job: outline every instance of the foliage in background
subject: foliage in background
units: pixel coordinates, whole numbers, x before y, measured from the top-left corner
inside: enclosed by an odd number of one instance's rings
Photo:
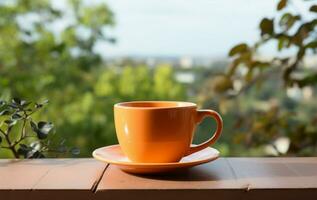
[[[316,92],[317,74],[316,68],[307,68],[304,62],[305,58],[312,58],[317,56],[317,5],[312,1],[302,2],[309,7],[307,13],[299,13],[291,0],[279,0],[276,17],[262,19],[259,25],[260,33],[260,40],[252,45],[242,43],[235,46],[228,52],[233,61],[225,74],[215,77],[211,83],[213,91],[210,95],[217,96],[220,109],[235,117],[234,122],[230,125],[236,131],[232,134],[235,144],[242,144],[247,148],[264,148],[269,149],[276,155],[290,154],[303,155],[317,155],[317,102],[311,96]],[[262,58],[258,51],[265,45],[276,45],[277,52],[273,58]],[[208,102],[208,96],[204,100]],[[276,145],[283,142],[283,145]],[[280,148],[277,146],[285,146]]]
[[[117,142],[113,122],[113,104],[123,101],[138,100],[186,100],[196,102],[202,107],[219,110],[223,116],[225,124],[224,133],[215,146],[225,155],[295,155],[317,155],[317,133],[316,68],[307,68],[304,62],[305,58],[316,56],[316,23],[317,13],[312,1],[302,1],[310,7],[308,13],[297,13],[291,1],[281,0],[278,4],[276,17],[263,19],[259,25],[261,39],[254,46],[243,43],[232,48],[228,55],[233,58],[231,64],[227,69],[226,63],[217,63],[209,68],[195,66],[186,70],[165,64],[150,66],[132,61],[124,61],[118,64],[109,64],[94,50],[98,42],[116,42],[106,32],[114,23],[113,14],[105,4],[88,4],[81,0],[68,0],[67,9],[60,10],[50,1],[17,0],[0,2],[0,99],[8,100],[14,97],[19,96],[31,101],[50,99],[50,106],[42,112],[32,114],[33,121],[54,121],[55,131],[66,140],[55,139],[80,148],[82,156],[90,156],[93,149]],[[199,128],[195,142],[201,142],[210,136],[209,130],[215,126],[211,120],[206,119]],[[272,58],[263,58],[259,52],[264,45],[277,45],[277,55]],[[195,78],[193,83],[180,84],[175,78],[178,73],[192,74]],[[0,149],[0,157],[12,157],[12,152]],[[290,50],[296,54],[290,55],[282,52]],[[27,138],[28,142],[32,143],[32,138]],[[7,145],[5,141],[0,145]],[[12,118],[12,114],[6,117]],[[21,120],[17,127],[21,126]],[[13,130],[14,134],[19,133]]]
[[[105,4],[88,4],[80,0],[68,0],[67,9],[59,10],[48,0],[35,1],[25,0],[0,2],[0,99],[8,100],[13,97],[22,97],[30,101],[50,99],[50,105],[45,111],[34,115],[33,119],[37,121],[41,119],[54,121],[55,128],[58,135],[65,139],[68,145],[79,147],[81,151],[81,156],[90,156],[93,149],[102,146],[117,143],[113,123],[113,104],[121,101],[159,99],[182,100],[186,99],[186,92],[181,84],[176,82],[173,69],[168,65],[161,65],[151,69],[144,65],[130,66],[123,65],[117,66],[109,66],[94,49],[98,42],[114,42],[115,40],[106,34],[108,27],[114,26],[113,14]],[[10,152],[0,149],[0,157],[8,157],[12,156]]]

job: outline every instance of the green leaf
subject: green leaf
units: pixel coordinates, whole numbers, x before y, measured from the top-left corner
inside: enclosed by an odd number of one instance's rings
[[[47,137],[49,133],[52,129],[54,127],[52,123],[48,122],[40,121],[37,125],[38,129],[37,130],[37,135],[39,139],[43,139],[47,138]]]
[[[308,85],[312,85],[316,83],[317,81],[317,74],[312,74],[308,75],[305,77],[299,80],[297,80],[297,82],[299,86],[299,87],[303,87]]]
[[[60,43],[62,44],[59,44],[55,46],[50,50],[52,51],[56,51],[60,53],[62,53],[66,47],[65,43]]]
[[[317,5],[312,5],[309,10],[312,12],[317,12]]]
[[[282,35],[277,36],[276,38],[278,41],[278,51],[282,50],[284,47],[289,47],[290,45],[290,40],[289,36],[281,34]]]
[[[17,108],[21,109],[23,103],[23,105],[27,102],[18,98],[14,98],[11,100],[11,104],[9,104],[9,106],[15,109],[19,109]]]
[[[273,19],[264,18],[260,23],[261,36],[268,34],[269,35],[273,35],[274,31],[274,24]]]
[[[17,103],[13,101],[7,106],[11,106],[9,107],[16,109],[21,107],[20,104]]]
[[[5,120],[4,123],[6,123],[9,127],[15,125],[16,124],[16,120]]]
[[[32,102],[27,102],[26,100],[22,100],[18,98],[13,98],[12,101],[11,105],[12,105],[11,107],[17,108],[23,106],[21,107],[26,107]]]
[[[269,62],[253,61],[252,61],[251,65],[252,69],[253,67],[264,68],[270,66],[271,63]]]
[[[24,107],[26,107],[32,103],[30,102],[28,102],[24,100],[22,100],[20,105]]]
[[[28,146],[24,144],[20,144],[20,148],[18,150],[18,154],[24,156],[26,158],[44,158],[45,156],[38,150],[40,147],[40,146],[39,142],[34,142],[29,146]]]
[[[12,101],[12,103],[20,105],[21,101],[19,98],[13,98]]]
[[[11,112],[7,109],[4,110],[0,112],[0,116],[9,115],[10,113]]]
[[[20,105],[24,105],[28,103],[27,101],[23,100],[21,100],[20,103]]]
[[[278,44],[278,51],[281,51],[283,49],[284,45],[284,41],[285,41],[283,37],[281,37],[280,39],[279,37]]]
[[[4,123],[8,124],[12,123],[12,120],[5,120]]]
[[[32,129],[36,134],[38,129],[36,124],[32,121],[30,121],[30,125]]]
[[[29,147],[24,144],[19,144],[20,148],[19,146],[18,153],[20,155],[24,155],[22,156],[26,157],[28,150],[29,152]]]
[[[277,10],[282,10],[286,5],[287,4],[287,0],[280,0],[280,1],[277,6]]]
[[[248,45],[244,43],[240,43],[242,44],[239,44],[235,46],[230,50],[229,55],[230,56],[234,56],[234,55],[248,51]]]
[[[295,16],[290,13],[286,13],[280,18],[279,25],[287,31],[288,30],[293,26],[296,21],[300,20],[301,17],[299,15],[295,15]]]
[[[308,22],[303,24],[298,28],[298,30],[297,31],[292,38],[292,43],[300,47],[303,45],[303,41],[308,37],[309,37],[311,31],[313,31],[314,27],[312,22]]]
[[[43,104],[35,103],[35,108],[39,108],[43,107]]]
[[[10,107],[16,109],[17,109],[21,106],[18,105],[20,104],[13,103],[9,104]]]
[[[231,79],[229,77],[225,76],[219,76],[221,75],[214,77],[212,84],[213,86],[213,90],[218,93],[222,93],[228,90],[233,88],[233,83]]]
[[[48,104],[49,101],[47,100],[42,101],[44,102],[39,103],[35,103],[35,107],[37,108],[40,108],[47,104]]]
[[[2,100],[0,100],[0,107],[4,106],[5,104],[6,106],[6,102]]]
[[[32,158],[32,157],[35,152],[32,147],[30,147],[24,144],[19,144],[20,147],[17,152],[18,152],[18,154],[23,156],[25,158]]]
[[[46,133],[47,133],[53,128],[53,124],[51,122],[47,122],[41,121],[38,123],[38,128],[42,131]]]
[[[16,113],[11,116],[12,120],[18,120],[22,118],[23,117],[19,114]]]
[[[41,103],[44,104],[48,104],[49,102],[50,101],[46,99]]]
[[[31,148],[37,151],[39,151],[41,148],[41,143],[39,141],[35,141],[31,143],[30,146]]]
[[[32,121],[30,121],[30,124],[32,129],[37,135],[39,139],[43,139],[47,138],[48,134],[53,127],[52,123],[44,122],[45,121],[40,121],[37,125]]]
[[[317,40],[315,41],[310,42],[304,46],[307,48],[316,49],[317,47]]]

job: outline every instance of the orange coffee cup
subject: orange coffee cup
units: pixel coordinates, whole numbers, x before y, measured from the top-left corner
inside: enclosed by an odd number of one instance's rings
[[[125,155],[133,162],[150,163],[158,163],[177,162],[183,157],[201,150],[215,143],[222,131],[223,123],[221,116],[216,111],[210,110],[197,110],[197,105],[193,103],[172,101],[137,101],[120,103],[114,105],[114,115],[116,131],[120,146]],[[196,126],[207,116],[214,118],[217,122],[217,126],[216,130],[210,139],[203,143],[196,146],[191,146]]]

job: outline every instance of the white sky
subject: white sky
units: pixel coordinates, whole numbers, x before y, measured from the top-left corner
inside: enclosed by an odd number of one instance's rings
[[[144,56],[225,56],[230,48],[235,44],[242,42],[246,42],[251,43],[257,39],[259,34],[258,27],[259,21],[265,16],[274,16],[277,0],[164,0],[105,0],[115,15],[116,26],[113,30],[109,30],[109,34],[113,35],[118,41],[116,45],[104,44],[99,44],[97,50],[108,56],[125,56],[129,55]],[[301,0],[295,0],[294,3],[297,10],[306,10]],[[263,51],[270,53],[273,51],[271,46]]]

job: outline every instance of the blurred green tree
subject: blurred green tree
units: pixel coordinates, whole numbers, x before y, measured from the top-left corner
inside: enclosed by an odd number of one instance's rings
[[[235,116],[235,123],[230,124],[233,130],[233,140],[237,144],[243,144],[247,149],[261,147],[276,155],[290,154],[303,155],[317,155],[317,103],[313,95],[316,90],[317,77],[316,66],[308,68],[305,64],[305,59],[317,57],[317,5],[312,1],[301,2],[309,9],[303,14],[299,11],[291,0],[279,0],[277,7],[277,13],[275,17],[262,19],[259,25],[260,33],[260,40],[252,45],[242,43],[235,46],[229,52],[232,61],[226,73],[216,77],[209,83],[213,90],[209,95],[217,98],[220,108],[231,116]],[[277,53],[271,58],[261,57],[260,48],[266,45],[276,45]]]
[[[113,104],[121,101],[155,99],[182,99],[186,97],[185,91],[180,84],[175,81],[171,66],[158,67],[153,71],[144,66],[117,66],[113,67],[106,65],[99,54],[95,51],[95,47],[98,42],[116,42],[113,38],[106,34],[107,28],[114,25],[113,15],[105,3],[95,4],[88,4],[80,0],[69,0],[62,10],[51,1],[47,0],[38,1],[22,0],[0,2],[0,99],[9,99],[13,97],[20,97],[32,101],[40,99],[50,99],[50,105],[45,112],[40,113],[42,119],[54,122],[57,134],[66,139],[67,144],[79,147],[81,151],[81,156],[90,156],[93,149],[106,145],[116,143],[113,121]],[[11,154],[4,150],[0,152],[0,157],[7,157]],[[168,84],[168,90],[165,91],[164,83]]]

